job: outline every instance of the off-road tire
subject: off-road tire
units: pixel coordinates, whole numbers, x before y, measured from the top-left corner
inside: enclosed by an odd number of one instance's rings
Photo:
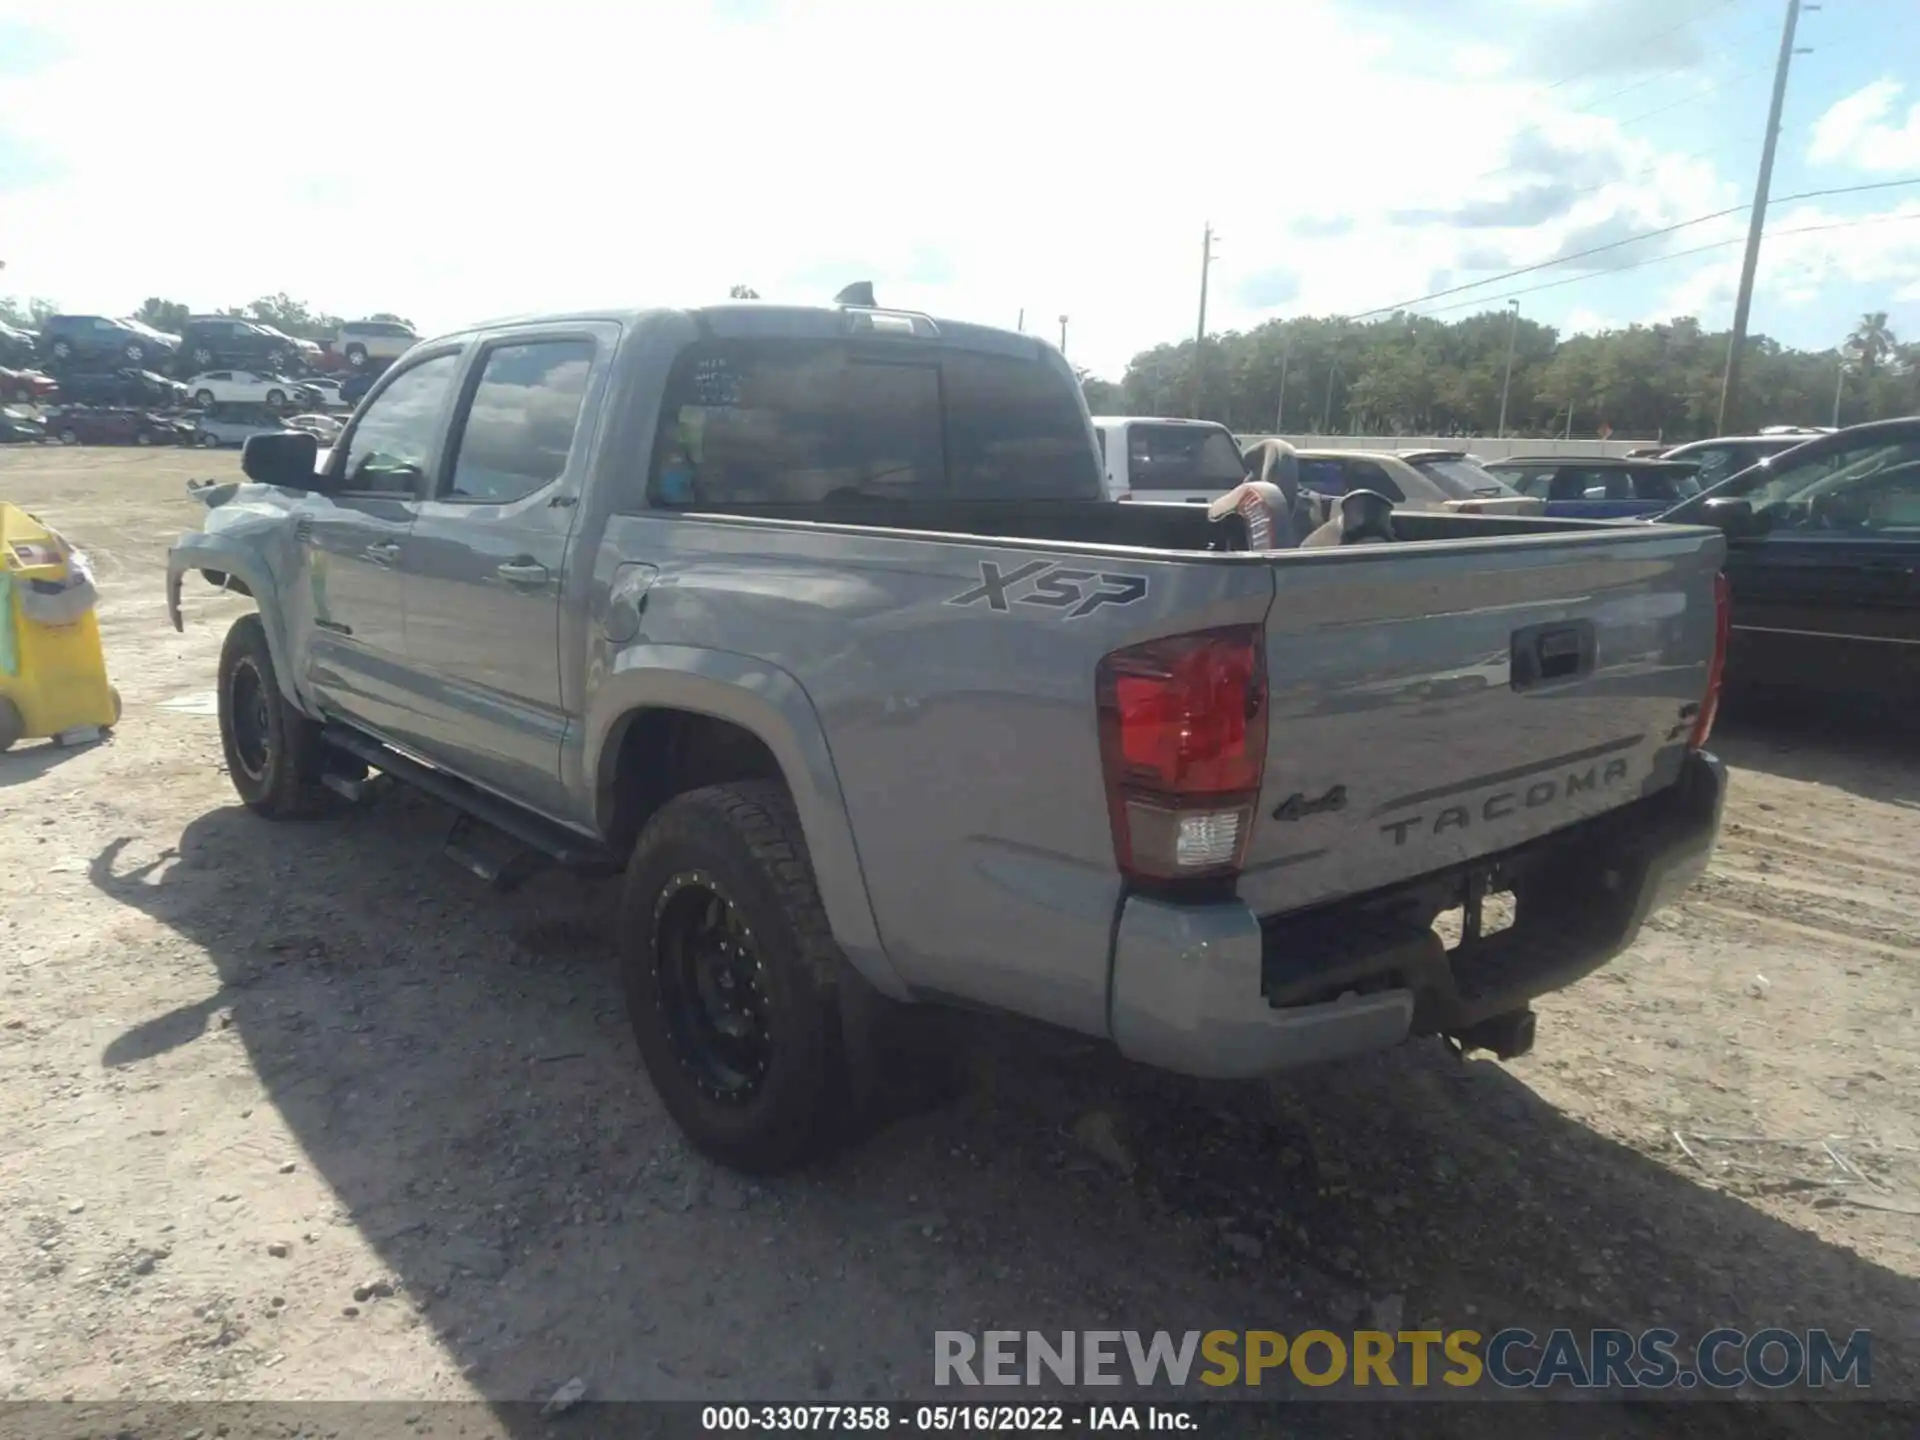
[[[223,644],[218,671],[218,715],[223,751],[231,780],[241,800],[258,815],[275,820],[305,818],[328,809],[329,793],[320,782],[325,763],[319,725],[290,706],[281,692],[260,616],[251,613],[235,621]],[[265,751],[257,764],[249,764],[242,755],[234,711],[236,687],[257,684],[264,696]]]
[[[803,1163],[845,1137],[848,1110],[837,992],[846,962],[832,939],[792,799],[778,781],[752,781],[703,788],[682,794],[664,805],[643,828],[627,867],[620,905],[620,959],[627,1009],[643,1062],[668,1112],[697,1149],[718,1162],[748,1173],[773,1173]],[[766,1000],[770,1057],[756,1091],[748,1099],[716,1099],[700,1087],[669,1022],[663,1002],[657,920],[676,879],[696,871],[711,878],[745,923],[762,970],[759,984]]]

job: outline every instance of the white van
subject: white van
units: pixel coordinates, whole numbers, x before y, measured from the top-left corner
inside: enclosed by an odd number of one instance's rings
[[[1233,433],[1219,423],[1171,417],[1095,417],[1093,423],[1100,446],[1108,498],[1117,501],[1207,504],[1245,480],[1245,463]]]

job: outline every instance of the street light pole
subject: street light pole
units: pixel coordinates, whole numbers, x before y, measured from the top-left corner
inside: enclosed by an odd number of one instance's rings
[[[1017,331],[1024,334],[1024,308],[1022,307],[1019,311],[1017,322]]]
[[[1285,402],[1293,343],[1290,337],[1283,349],[1283,359],[1279,385],[1279,392],[1277,404],[1275,432],[1280,435],[1284,430]]]
[[[1066,354],[1068,316],[1064,314],[1059,316],[1060,334],[1059,347],[1062,354]]]
[[[1715,432],[1724,434],[1730,419],[1736,416],[1742,359],[1765,220],[1782,111],[1801,0],[1788,0],[1776,70],[1736,302]]]
[[[1497,438],[1504,438],[1517,332],[1517,326],[1520,310],[1518,299],[1512,299],[1507,303],[1511,308],[1511,315],[1497,430]]]
[[[1846,362],[1844,357],[1838,362],[1832,416],[1832,424],[1835,429],[1840,428],[1840,420],[1843,390],[1846,371]]]

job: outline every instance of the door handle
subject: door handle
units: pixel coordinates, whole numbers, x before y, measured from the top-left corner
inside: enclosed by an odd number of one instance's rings
[[[376,542],[365,547],[365,554],[377,564],[386,564],[397,558],[401,551],[401,546],[394,542]]]
[[[535,586],[545,584],[549,577],[549,569],[528,557],[520,557],[497,566],[497,573],[512,586]]]

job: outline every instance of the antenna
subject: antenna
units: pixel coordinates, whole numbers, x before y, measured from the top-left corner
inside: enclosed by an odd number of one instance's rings
[[[841,290],[834,298],[835,305],[860,307],[872,309],[877,307],[872,283],[868,281],[861,281],[850,284]]]

